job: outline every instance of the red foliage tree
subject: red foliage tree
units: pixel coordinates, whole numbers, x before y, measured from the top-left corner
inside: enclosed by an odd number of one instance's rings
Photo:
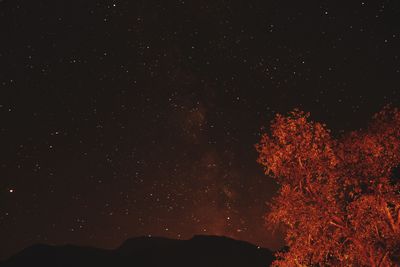
[[[395,266],[399,264],[400,244],[400,184],[390,177],[393,170],[400,162],[400,112],[394,108],[387,107],[373,117],[372,122],[366,130],[355,131],[345,135],[338,139],[334,139],[325,125],[309,120],[309,114],[296,110],[285,116],[277,115],[272,122],[270,134],[264,134],[256,148],[259,153],[258,162],[264,166],[266,174],[274,178],[281,187],[277,195],[270,204],[270,211],[266,216],[267,224],[273,226],[283,226],[286,234],[285,239],[289,248],[287,252],[277,253],[278,259],[273,263],[277,266]]]

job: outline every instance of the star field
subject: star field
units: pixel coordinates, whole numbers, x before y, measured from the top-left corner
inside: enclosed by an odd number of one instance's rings
[[[273,197],[277,187],[256,162],[257,154],[254,147],[276,113],[285,113],[296,107],[311,112],[312,118],[326,123],[335,134],[365,126],[369,117],[388,103],[399,104],[400,84],[400,1],[356,1],[339,3],[334,1],[166,1],[41,1],[2,0],[0,4],[0,143],[0,260],[33,243],[65,244],[70,243],[114,248],[127,238],[142,235],[154,235],[188,239],[195,234],[225,235],[275,249],[283,244],[279,234],[272,234],[265,229],[263,217],[267,209],[266,203]]]

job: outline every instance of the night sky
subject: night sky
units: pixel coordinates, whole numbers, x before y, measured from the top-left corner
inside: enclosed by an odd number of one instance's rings
[[[275,249],[282,245],[281,237],[265,229],[263,217],[267,209],[266,205],[278,188],[256,162],[257,154],[254,147],[276,113],[286,113],[296,107],[311,112],[313,120],[325,122],[335,135],[365,126],[371,116],[389,102],[399,107],[400,93],[400,1],[219,1],[107,1],[1,0],[0,9],[0,260],[33,243],[63,244],[68,243],[108,248],[114,248],[129,237],[148,235],[187,239],[196,234],[225,235]]]

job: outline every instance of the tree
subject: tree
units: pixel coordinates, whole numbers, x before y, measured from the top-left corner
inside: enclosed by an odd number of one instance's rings
[[[335,139],[324,124],[311,121],[308,113],[295,110],[287,116],[277,115],[271,124],[271,133],[263,135],[256,147],[259,154],[258,162],[265,168],[265,173],[275,179],[280,186],[279,191],[270,204],[270,210],[266,217],[267,225],[284,227],[285,240],[289,248],[287,252],[278,253],[274,266],[393,266],[399,264],[400,244],[400,183],[391,177],[392,170],[400,164],[400,110],[388,106],[374,116],[369,126],[364,130],[354,131]]]

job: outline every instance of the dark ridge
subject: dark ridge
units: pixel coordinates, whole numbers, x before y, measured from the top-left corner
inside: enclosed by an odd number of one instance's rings
[[[225,266],[234,267],[262,267],[269,266],[273,260],[273,254],[270,250],[256,246],[246,242],[220,236],[195,236],[188,240],[178,240],[159,237],[139,237],[126,240],[121,246],[114,250],[109,250],[68,245],[63,246],[37,245],[32,246],[25,249],[8,259],[7,261],[0,263],[0,267],[18,267],[26,266],[57,267],[109,266],[118,267],[122,266],[155,267],[161,266],[188,267],[221,267]]]

